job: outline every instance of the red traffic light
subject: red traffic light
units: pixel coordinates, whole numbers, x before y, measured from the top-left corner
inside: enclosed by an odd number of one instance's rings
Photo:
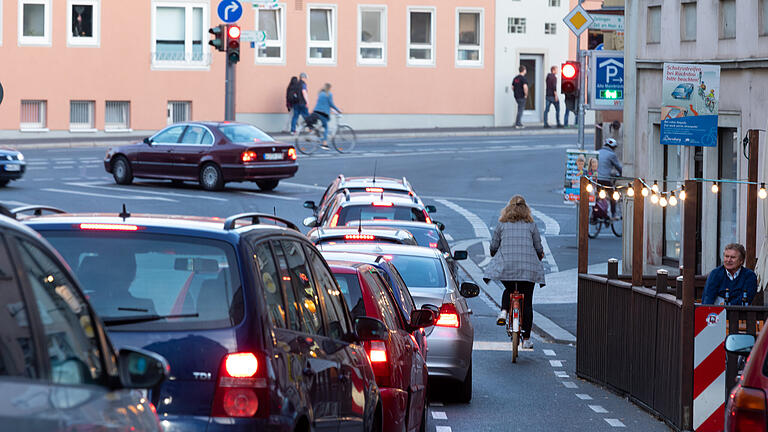
[[[239,26],[235,25],[232,25],[228,27],[228,35],[229,39],[239,39],[241,34],[241,31]]]
[[[571,63],[567,63],[562,65],[562,75],[563,77],[568,79],[573,78],[576,74],[577,71],[575,66]]]

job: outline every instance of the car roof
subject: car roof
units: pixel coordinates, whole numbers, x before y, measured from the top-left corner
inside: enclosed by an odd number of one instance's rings
[[[370,264],[375,266],[383,264],[381,261],[377,261],[382,255],[374,253],[360,252],[352,252],[344,250],[340,250],[336,251],[332,250],[321,251],[322,256],[330,261],[339,261],[358,262]]]
[[[442,252],[436,249],[422,246],[393,244],[387,243],[378,243],[372,242],[370,243],[336,244],[332,245],[328,244],[323,244],[316,246],[321,252],[328,251],[355,252],[378,254],[417,256],[421,257],[438,258],[442,256]]]
[[[424,206],[418,201],[418,198],[407,195],[395,194],[387,193],[386,191],[384,193],[350,192],[348,199],[342,198],[341,206],[352,205],[369,204],[373,202],[379,202],[383,201],[390,202],[397,206],[419,207],[420,208]]]
[[[380,219],[376,219],[374,220],[365,220],[361,221],[357,220],[350,221],[346,223],[345,227],[353,227],[359,224],[363,226],[382,227],[404,227],[407,231],[407,227],[422,228],[431,229],[439,231],[439,228],[433,223],[429,223],[421,221],[415,221]]]
[[[339,188],[342,189],[348,187],[378,187],[408,191],[413,190],[405,178],[399,179],[387,177],[347,177],[341,176],[340,179]]]
[[[327,260],[330,269],[334,272],[346,273],[350,274],[359,272],[362,266],[367,266],[371,264],[352,261],[338,260]]]
[[[364,229],[347,225],[348,226],[334,227],[319,227],[308,234],[308,236],[322,239],[332,237],[338,237],[348,235],[366,234],[384,238],[403,239],[412,239],[413,235],[406,230],[392,227],[367,227]]]

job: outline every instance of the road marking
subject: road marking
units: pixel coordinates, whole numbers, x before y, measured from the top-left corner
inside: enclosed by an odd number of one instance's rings
[[[241,191],[238,193],[246,195],[255,196],[256,196],[264,198],[270,198],[296,201],[300,199],[293,197],[286,197],[260,192],[251,192]]]
[[[501,204],[506,205],[509,201],[501,200],[494,200],[473,198],[459,197],[451,197],[429,196],[422,196],[422,198],[427,199],[448,199],[456,201],[467,201],[484,203],[497,204]],[[537,204],[529,203],[530,206],[539,207],[566,208],[574,208],[574,205],[562,204],[547,204],[539,203]]]
[[[447,416],[445,412],[441,411],[433,411],[431,412],[433,419],[438,420],[447,420]]]
[[[475,237],[485,240],[489,240],[491,236],[488,227],[477,215],[454,203],[446,199],[437,199],[436,201],[448,207],[463,216],[471,225],[475,233]],[[487,265],[491,258],[490,256],[489,242],[482,241],[485,257],[482,262],[477,265],[481,267]]]
[[[304,156],[300,159],[305,162],[317,161],[330,158],[339,159],[377,158],[390,157],[412,157],[414,156],[423,157],[424,153],[422,149],[419,151],[391,152],[390,153],[376,152],[365,152],[361,153],[338,155],[332,154],[322,155]],[[538,151],[542,148],[539,146],[517,146],[515,147],[497,148],[491,149],[487,148],[479,149],[450,149],[444,152],[439,152],[440,149],[434,149],[436,153],[467,154],[466,153],[476,154],[485,153],[514,152]],[[548,150],[563,148],[563,149],[573,147],[573,144],[562,144],[562,145],[547,146]]]
[[[72,166],[60,166],[56,165],[52,168],[55,169],[59,170],[68,169],[73,169],[76,167]]]
[[[618,419],[611,419],[608,418],[604,419],[608,424],[614,427],[626,427],[626,425]]]
[[[563,367],[563,365],[561,360],[549,360],[551,366],[554,367]]]
[[[430,402],[429,404],[430,406],[441,407],[445,405],[441,402]]]
[[[594,399],[590,396],[586,394],[576,394],[576,397],[582,400],[591,400]]]
[[[533,216],[541,220],[545,223],[545,230],[544,234],[549,236],[550,235],[559,235],[560,231],[560,225],[556,220],[549,216],[531,207],[530,209]]]
[[[555,375],[559,378],[567,378],[569,377],[567,373],[568,372],[562,371],[554,371]]]
[[[480,341],[473,341],[473,350],[482,351],[511,351],[512,347],[512,342]]]
[[[574,382],[568,381],[563,381],[562,384],[567,388],[573,389],[578,387]]]
[[[449,242],[454,240],[452,236],[450,234],[446,233],[445,232],[444,237],[445,237],[448,242],[449,240]]]
[[[590,409],[597,413],[608,413],[608,411],[606,409],[599,405],[588,405]]]
[[[281,181],[280,184],[304,188],[308,189],[319,190],[325,191],[327,187],[320,186],[314,185],[307,185],[298,183]]]
[[[66,193],[78,195],[90,196],[108,198],[116,199],[139,200],[151,200],[169,202],[173,202],[175,203],[179,201],[161,197],[153,197],[134,195],[121,196],[102,194],[77,191],[62,189],[50,188],[44,188],[43,191],[62,193]]]
[[[436,426],[436,432],[452,432],[452,431],[451,427],[447,426]]]
[[[543,351],[546,356],[554,356],[556,355],[554,351],[555,350],[545,349]]]
[[[546,238],[544,235],[540,235],[541,244],[545,255],[545,259],[549,264],[550,268],[550,272],[555,273],[559,272],[559,269],[549,246]]]
[[[171,196],[186,198],[203,199],[218,201],[228,201],[228,199],[201,195],[184,194],[173,192],[166,192],[143,190],[139,193],[145,194]],[[93,188],[126,192],[130,190],[129,188],[118,186],[109,186],[89,183],[77,182],[66,183],[70,185],[88,188]],[[134,188],[146,188],[142,186],[134,186]]]

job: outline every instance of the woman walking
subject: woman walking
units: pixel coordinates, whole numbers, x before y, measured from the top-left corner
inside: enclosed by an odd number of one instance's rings
[[[502,309],[497,320],[497,325],[505,325],[510,305],[510,295],[516,288],[524,297],[522,329],[523,333],[523,348],[533,348],[530,338],[533,317],[532,300],[534,284],[539,283],[542,287],[545,282],[543,265],[541,261],[544,255],[539,232],[524,198],[515,194],[501,212],[498,224],[494,231],[490,246],[492,259],[485,271],[485,278],[489,279],[500,280],[505,288],[502,298]]]

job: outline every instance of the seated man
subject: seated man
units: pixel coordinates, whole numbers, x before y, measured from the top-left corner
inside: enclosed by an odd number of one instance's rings
[[[737,243],[732,243],[725,246],[723,254],[723,264],[710,272],[705,285],[702,297],[702,304],[750,305],[756,294],[757,288],[757,278],[755,273],[750,269],[743,267],[746,253],[744,246]]]

